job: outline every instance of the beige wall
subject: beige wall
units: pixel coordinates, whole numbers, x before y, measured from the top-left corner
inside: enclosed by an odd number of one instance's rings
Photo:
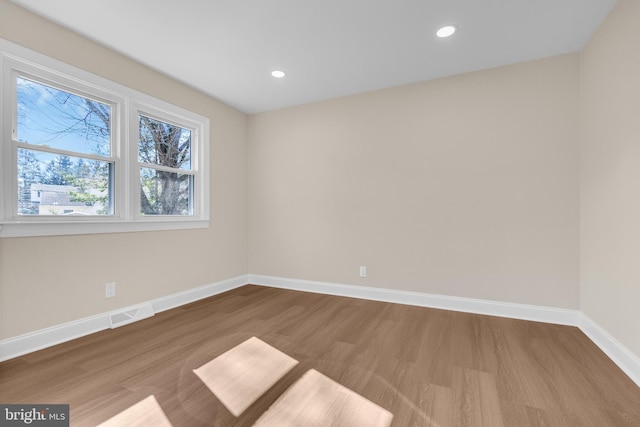
[[[640,92],[640,2],[636,0],[619,0],[610,14],[589,42],[581,55],[581,270],[581,309],[635,354],[640,356]]]
[[[0,340],[47,327],[193,288],[247,273],[246,197],[247,193],[246,165],[247,157],[247,116],[215,100],[117,54],[18,7],[6,0],[0,0],[0,37],[211,118],[211,228],[198,230],[34,238],[0,239]],[[117,282],[117,298],[108,300],[104,298],[105,282]]]
[[[573,54],[254,115],[249,118],[249,269],[252,273],[556,307],[579,308],[578,258],[578,54]],[[358,265],[367,265],[369,276],[365,280],[358,277]]]

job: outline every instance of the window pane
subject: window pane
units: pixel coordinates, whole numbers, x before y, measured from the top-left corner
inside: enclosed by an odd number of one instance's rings
[[[140,115],[139,118],[139,127],[140,131],[139,140],[139,162],[170,167],[180,169],[187,170],[191,170],[191,131],[180,127]]]
[[[193,176],[188,174],[182,174],[146,168],[141,168],[141,213],[145,215],[193,215],[192,202]]]
[[[18,102],[17,121],[17,139],[22,142],[82,153],[110,156],[111,150],[110,129],[111,109],[109,105],[98,102],[19,77],[17,81],[17,98]]]
[[[78,157],[56,155],[24,149],[18,149],[18,215],[112,215],[112,197],[111,186],[113,171],[113,164],[108,162],[85,159]]]

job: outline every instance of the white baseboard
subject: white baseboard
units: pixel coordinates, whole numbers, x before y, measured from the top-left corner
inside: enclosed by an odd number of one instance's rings
[[[504,317],[548,323],[577,326],[580,312],[575,310],[520,304],[429,294],[416,292],[321,282],[249,274],[249,283],[279,288],[326,294],[418,306],[471,313]]]
[[[582,312],[575,310],[438,295],[407,291],[294,279],[279,277],[249,274],[236,277],[149,301],[155,313],[161,312],[249,284],[302,291],[418,306],[557,324],[578,327],[631,379],[640,387],[640,359],[616,340],[606,331]],[[0,362],[109,328],[109,320],[110,312],[51,327],[16,337],[0,341]]]
[[[109,328],[109,315],[106,313],[58,325],[15,337],[0,341],[0,362],[71,340]]]
[[[97,315],[73,321],[4,340],[0,341],[0,362],[71,340],[110,328],[110,315],[115,312],[107,312]],[[244,275],[152,300],[150,302],[153,307],[153,312],[157,313],[163,311],[227,291],[247,284],[248,275]],[[114,310],[117,312],[126,311],[137,307],[138,305]]]
[[[581,312],[579,327],[626,375],[640,387],[640,358],[634,354],[618,341],[599,325],[585,314]]]
[[[248,275],[242,275],[200,287],[163,297],[152,300],[151,302],[155,313],[157,313],[181,306],[205,298],[234,289],[248,284]]]

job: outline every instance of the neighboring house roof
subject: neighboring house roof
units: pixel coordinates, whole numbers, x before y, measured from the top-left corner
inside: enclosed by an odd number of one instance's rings
[[[62,192],[77,191],[76,187],[68,185],[52,185],[46,184],[34,183],[30,186],[31,191],[43,191]]]
[[[40,191],[40,205],[47,205],[70,206],[84,206],[86,203],[79,201],[72,201],[72,197],[71,192],[76,192],[77,188],[73,186],[59,185],[35,184],[31,184],[31,191]]]

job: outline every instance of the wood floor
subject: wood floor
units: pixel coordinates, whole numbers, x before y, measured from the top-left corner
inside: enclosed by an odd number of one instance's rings
[[[312,368],[392,413],[392,426],[640,426],[640,390],[578,328],[270,288],[250,285],[163,313],[137,323],[91,335],[0,364],[0,403],[70,403],[72,426],[94,426],[153,395],[173,426],[250,426],[296,381]],[[300,362],[237,418],[233,416],[192,371],[252,337],[256,337]]]

